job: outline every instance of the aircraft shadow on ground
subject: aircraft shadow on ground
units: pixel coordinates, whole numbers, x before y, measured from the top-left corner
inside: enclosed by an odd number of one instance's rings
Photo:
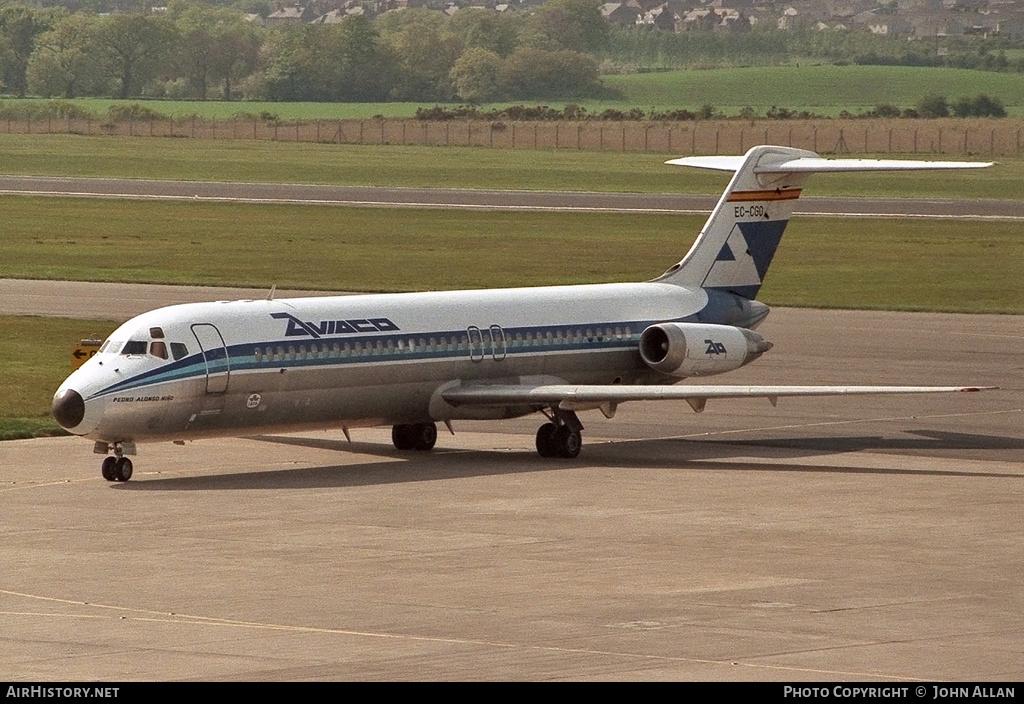
[[[756,447],[797,451],[796,457],[861,451],[984,450],[1024,449],[1024,439],[926,430],[908,433],[917,437],[883,437],[879,436],[788,438],[734,441],[677,439],[658,439],[590,444],[584,448],[584,457],[575,460],[538,458],[533,451],[451,450],[440,448],[428,453],[398,451],[389,445],[339,440],[281,436],[261,436],[253,439],[263,442],[377,457],[385,461],[209,475],[152,478],[115,485],[120,490],[156,490],[189,491],[332,488],[393,484],[498,475],[569,470],[592,466],[632,469],[654,467],[659,469],[893,475],[1024,479],[1024,474],[909,468],[843,467],[826,464],[794,464],[781,457],[769,464],[727,460],[735,457],[757,455]]]

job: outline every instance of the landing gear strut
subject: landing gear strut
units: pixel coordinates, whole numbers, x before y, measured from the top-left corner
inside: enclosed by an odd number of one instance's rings
[[[571,411],[556,410],[548,417],[553,420],[542,425],[538,430],[536,438],[536,446],[538,453],[541,457],[551,457],[574,458],[579,455],[582,445],[581,431],[583,427],[575,413]]]
[[[124,449],[120,443],[114,443],[113,448],[115,456],[109,456],[104,459],[101,466],[101,474],[106,481],[125,482],[131,478],[133,471],[133,465],[130,459],[124,456]]]
[[[400,450],[430,451],[434,446],[437,439],[437,431],[436,426],[432,421],[423,423],[403,424],[394,425],[392,429],[392,440],[395,447]]]

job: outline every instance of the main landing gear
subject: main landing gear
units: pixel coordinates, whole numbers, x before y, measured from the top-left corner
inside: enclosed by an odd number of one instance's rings
[[[104,479],[108,481],[119,482],[126,482],[131,478],[133,471],[133,465],[130,459],[124,456],[123,449],[120,443],[114,443],[114,456],[109,456],[104,459],[101,466],[101,473]]]
[[[551,457],[574,458],[579,455],[582,445],[581,433],[583,426],[574,412],[570,411],[557,410],[550,414],[544,413],[552,420],[540,427],[536,436],[536,446],[538,454],[542,457]]]
[[[434,446],[437,439],[437,431],[436,426],[432,421],[423,423],[403,424],[394,425],[392,429],[392,440],[395,447],[400,450],[430,451]]]

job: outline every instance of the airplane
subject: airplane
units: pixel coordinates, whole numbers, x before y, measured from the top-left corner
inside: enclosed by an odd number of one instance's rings
[[[109,336],[96,355],[68,377],[53,396],[52,416],[67,431],[94,441],[94,453],[105,455],[100,471],[107,481],[124,482],[132,476],[136,443],[338,428],[350,439],[350,428],[392,425],[392,441],[397,450],[430,451],[436,443],[438,421],[453,433],[452,421],[514,418],[538,412],[547,417],[535,436],[540,457],[576,458],[582,447],[580,411],[599,410],[610,419],[625,401],[682,399],[700,413],[709,399],[763,397],[774,405],[780,397],[864,394],[901,394],[976,391],[980,386],[803,386],[676,384],[684,379],[728,373],[759,358],[773,346],[756,329],[770,311],[756,297],[805,182],[812,173],[983,168],[992,163],[903,160],[826,159],[811,151],[762,144],[739,156],[696,156],[669,160],[668,164],[734,172],[733,176],[688,253],[662,275],[648,282],[276,299],[227,301],[167,306],[130,319]]]

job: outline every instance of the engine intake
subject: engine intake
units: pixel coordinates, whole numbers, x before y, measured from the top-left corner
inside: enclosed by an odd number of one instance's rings
[[[657,372],[681,378],[719,374],[734,370],[758,358],[773,346],[758,333],[746,329],[723,325],[688,323],[664,323],[647,327],[640,336],[639,351],[642,359],[646,365]]]

